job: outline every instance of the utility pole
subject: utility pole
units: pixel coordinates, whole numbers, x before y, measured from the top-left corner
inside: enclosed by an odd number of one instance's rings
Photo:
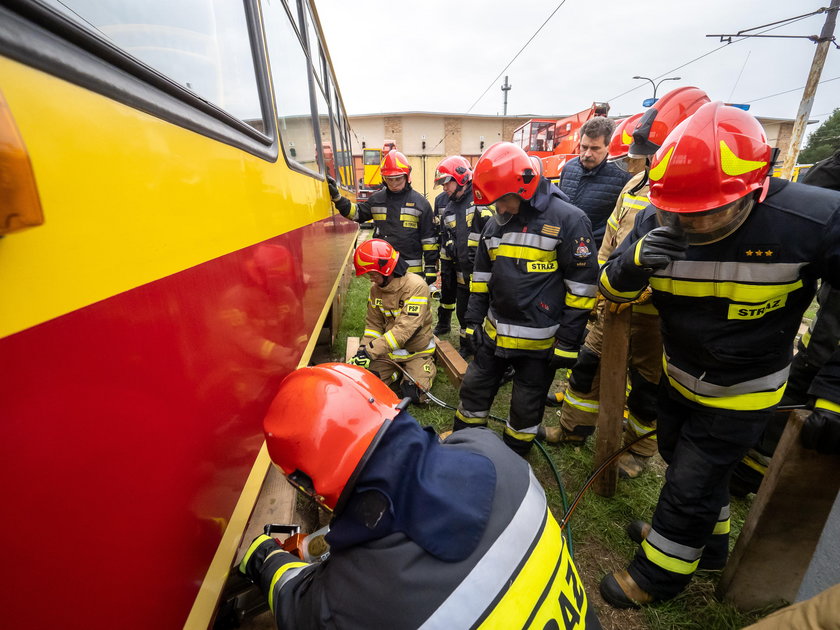
[[[505,79],[505,83],[500,87],[503,92],[504,96],[504,100],[503,115],[505,116],[507,115],[508,93],[513,87],[508,82],[508,77],[506,74]],[[833,0],[837,2],[840,2],[840,0]]]
[[[791,177],[798,156],[806,125],[810,115],[815,95],[829,47],[832,42],[838,8],[840,4],[840,0],[832,0],[827,12],[826,19],[817,42],[817,46],[794,124],[789,148],[781,169],[780,177],[787,179]]]

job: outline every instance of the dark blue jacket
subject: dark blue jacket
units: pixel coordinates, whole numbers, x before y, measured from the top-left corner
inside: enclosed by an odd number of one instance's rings
[[[597,244],[595,251],[599,249],[604,236],[607,221],[625,184],[631,179],[632,175],[606,160],[591,170],[584,169],[579,158],[575,158],[562,168],[559,187],[569,198],[571,203],[584,211],[591,221],[593,235]]]

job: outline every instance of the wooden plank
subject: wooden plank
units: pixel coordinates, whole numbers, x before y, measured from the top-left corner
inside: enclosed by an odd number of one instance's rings
[[[610,312],[609,308],[605,308],[603,339],[600,366],[600,403],[598,416],[594,464],[596,468],[608,459],[620,446],[623,427],[623,414],[626,397],[626,386],[630,323],[632,308],[626,308],[619,314]],[[601,496],[610,497],[614,495],[617,484],[617,462],[607,467],[593,484],[593,490]]]
[[[468,364],[449,341],[441,340],[435,337],[436,347],[435,356],[438,363],[444,370],[451,384],[457,389],[459,389],[463,380]]]
[[[800,433],[809,411],[795,411],[791,415],[719,584],[718,595],[742,610],[753,610],[783,601],[790,602],[794,600],[814,552],[828,516],[840,488],[840,458],[805,449],[800,444]]]
[[[360,344],[360,337],[348,337],[346,345],[345,362],[349,361],[358,351]]]

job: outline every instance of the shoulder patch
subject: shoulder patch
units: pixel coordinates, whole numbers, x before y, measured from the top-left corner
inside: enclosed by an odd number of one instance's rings
[[[406,202],[405,205],[409,207],[412,207],[416,205],[415,202]]]
[[[582,237],[578,237],[576,240],[577,243],[575,248],[574,257],[579,258],[586,258],[591,255],[591,251],[589,247],[591,240],[590,238]]]

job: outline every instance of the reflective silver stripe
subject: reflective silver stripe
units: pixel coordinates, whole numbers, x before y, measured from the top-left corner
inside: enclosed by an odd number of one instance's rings
[[[279,599],[279,594],[282,588],[292,579],[302,572],[315,566],[315,564],[309,564],[305,566],[294,567],[286,570],[280,578],[272,586],[272,611],[274,610],[274,606]],[[281,566],[279,570],[283,570]]]
[[[418,304],[423,305],[428,303],[429,298],[421,296],[414,296],[406,300],[404,304]]]
[[[468,234],[468,240],[471,241],[476,241],[476,242],[480,239],[481,235],[480,233],[472,232]]]
[[[569,280],[564,280],[566,286],[570,293],[578,296],[591,297],[596,297],[597,293],[597,286],[593,285],[576,282]]]
[[[728,397],[767,391],[774,391],[782,387],[787,380],[790,369],[790,365],[774,373],[754,379],[729,386],[718,385],[701,380],[705,373],[699,378],[693,376],[687,372],[672,365],[666,358],[665,368],[668,375],[691,392],[704,396],[715,397]]]
[[[504,234],[500,240],[500,243],[526,246],[546,250],[553,250],[557,245],[558,239],[543,236],[531,233],[520,233],[512,232]]]
[[[475,282],[489,282],[492,276],[492,272],[473,272],[472,279]]]
[[[464,628],[471,628],[496,599],[499,593],[508,588],[512,577],[535,540],[541,535],[546,520],[547,508],[544,492],[531,471],[529,470],[530,483],[527,493],[509,524],[461,583],[427,620],[420,626],[421,630]]]
[[[372,206],[371,208],[371,212],[386,213],[387,213],[387,207],[379,206]]]
[[[402,207],[400,211],[402,215],[403,214],[407,214],[412,215],[418,217],[422,214],[421,210],[417,208],[414,208]]]
[[[411,267],[415,266],[419,266],[423,263],[421,259],[406,259],[405,261],[408,266]]]
[[[723,521],[730,518],[730,504],[726,504],[721,510],[718,517],[718,521]]]
[[[510,420],[506,420],[506,426],[511,432],[519,434],[531,434],[536,435],[539,427],[539,425],[535,425],[531,427],[522,429],[516,429],[510,424]]]
[[[421,239],[421,243],[424,244],[430,244],[434,245],[437,244],[437,238],[435,237],[430,237],[432,238]]]
[[[456,271],[456,278],[457,282],[461,284],[465,284],[466,283],[466,279],[464,274],[460,271]]]
[[[793,282],[799,279],[801,270],[807,263],[752,263],[697,261],[677,261],[670,264],[666,269],[655,272],[653,276],[680,279],[715,281],[748,282],[783,283]]]
[[[454,228],[456,224],[456,220],[454,218],[450,220],[447,220],[446,223],[447,227],[452,228]]]
[[[460,404],[457,411],[465,417],[470,418],[486,418],[489,414],[489,410],[475,411],[469,411],[465,409]]]
[[[652,528],[646,538],[647,542],[659,550],[671,556],[685,561],[689,563],[696,561],[701,557],[704,548],[694,548],[674,542],[666,538]]]
[[[534,339],[538,340],[553,337],[560,326],[558,325],[542,328],[530,327],[526,326],[502,323],[496,323],[495,326],[497,333],[503,336],[525,339]]]

